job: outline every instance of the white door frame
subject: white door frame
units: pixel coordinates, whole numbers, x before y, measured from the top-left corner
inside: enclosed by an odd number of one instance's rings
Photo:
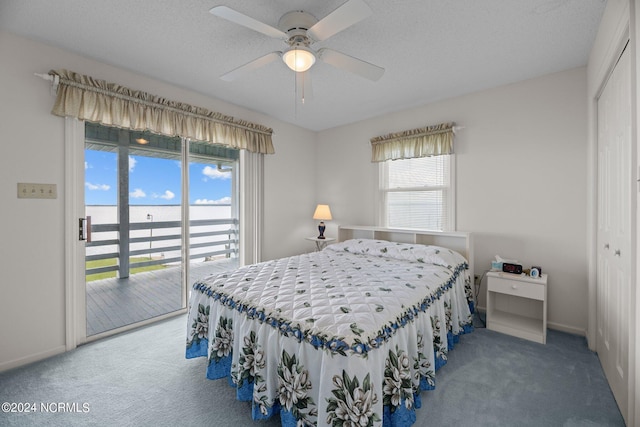
[[[596,297],[597,229],[597,161],[598,115],[597,106],[598,100],[611,74],[624,47],[629,39],[629,19],[619,23],[605,54],[606,58],[598,67],[596,79],[598,83],[598,89],[589,100],[589,137],[588,164],[587,170],[589,194],[588,207],[588,259],[589,263],[588,280],[588,320],[587,337],[589,349],[595,352],[596,346]]]
[[[84,194],[84,172],[85,164],[84,157],[85,131],[84,122],[70,117],[65,117],[65,124],[65,220],[65,345],[68,352],[86,341],[86,291],[84,271],[85,243],[79,239],[79,219],[85,217]]]
[[[597,251],[598,255],[597,308],[596,312],[597,322],[596,346],[603,368],[615,397],[626,421],[631,411],[629,399],[633,384],[632,368],[634,351],[632,347],[632,324],[634,324],[632,298],[635,294],[631,277],[635,278],[635,269],[631,262],[635,257],[633,240],[635,218],[631,217],[632,208],[635,204],[635,198],[632,192],[631,125],[632,110],[631,103],[631,60],[630,47],[627,47],[617,63],[603,91],[598,97],[598,127],[603,123],[604,127],[598,130],[598,190],[603,192],[597,195],[598,219]]]
[[[630,326],[631,339],[629,344],[631,350],[632,362],[630,368],[630,373],[634,379],[629,391],[629,424],[634,425],[640,421],[640,340],[637,335],[640,331],[640,267],[640,216],[640,150],[638,146],[638,140],[640,136],[640,63],[639,59],[640,51],[640,0],[632,0],[630,4],[630,18],[631,22],[630,30],[631,68],[632,119],[631,123],[632,145],[631,149],[632,157],[635,161],[632,165],[638,183],[633,192],[635,196],[635,204],[632,199],[632,208],[635,209],[635,216],[632,211],[632,218],[635,218],[635,259],[634,263],[635,269],[634,286],[632,292],[632,307],[634,307],[632,314],[634,321]]]
[[[597,344],[596,339],[597,312],[596,308],[597,254],[597,166],[597,101],[626,43],[630,41],[631,64],[632,118],[631,124],[632,142],[632,168],[640,175],[637,143],[639,119],[637,107],[640,95],[638,91],[638,79],[640,71],[636,56],[640,51],[638,29],[640,22],[640,0],[630,0],[622,5],[623,10],[619,14],[620,18],[612,32],[603,54],[604,60],[596,64],[590,64],[590,72],[594,73],[593,81],[597,84],[597,91],[589,93],[589,115],[588,184],[588,228],[587,232],[588,248],[588,321],[587,338],[589,348],[594,352]],[[633,192],[631,204],[632,230],[632,264],[631,268],[632,282],[629,322],[628,412],[624,415],[629,425],[634,425],[640,414],[640,377],[640,361],[636,355],[640,355],[640,341],[635,337],[640,328],[640,291],[637,287],[640,273],[637,267],[640,254],[638,230],[637,226],[640,220],[640,210],[637,206],[637,192]]]

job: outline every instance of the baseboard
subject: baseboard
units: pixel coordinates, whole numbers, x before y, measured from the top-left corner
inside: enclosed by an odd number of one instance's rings
[[[30,355],[17,359],[11,361],[0,363],[0,372],[2,372],[22,366],[42,360],[65,352],[67,346],[63,345],[43,352]]]
[[[551,329],[572,334],[574,335],[585,336],[586,338],[586,330],[584,329],[574,327],[553,322],[547,322],[547,325],[548,329]]]

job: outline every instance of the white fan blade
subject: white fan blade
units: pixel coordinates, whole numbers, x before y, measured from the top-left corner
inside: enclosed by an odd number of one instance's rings
[[[226,6],[217,6],[210,9],[210,13],[214,15],[266,35],[272,37],[287,40],[287,34],[276,28],[236,11]]]
[[[308,30],[307,34],[316,41],[321,41],[330,37],[371,15],[372,11],[366,3],[362,0],[349,0],[315,24]]]
[[[303,72],[299,72],[295,73],[296,87],[296,98],[300,100],[304,104],[313,101],[313,93],[311,81],[311,74],[309,70]]]
[[[353,73],[370,80],[375,81],[379,80],[384,73],[385,69],[375,65],[334,50],[326,48],[322,48],[317,52],[319,59],[335,67],[346,70]]]
[[[233,81],[248,73],[249,72],[266,65],[281,57],[282,53],[275,51],[277,52],[272,52],[234,69],[220,76],[221,79],[227,81]]]

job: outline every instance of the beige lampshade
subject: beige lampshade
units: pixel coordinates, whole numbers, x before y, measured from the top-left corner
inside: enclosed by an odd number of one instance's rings
[[[329,206],[330,205],[318,204],[314,213],[313,218],[313,219],[320,220],[332,220],[332,215]]]

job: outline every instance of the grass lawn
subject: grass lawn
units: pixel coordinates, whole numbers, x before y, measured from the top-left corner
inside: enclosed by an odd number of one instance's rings
[[[117,265],[117,260],[115,257],[110,259],[90,261],[86,262],[86,269]],[[86,282],[97,280],[116,277],[116,271],[112,271],[108,272],[89,275],[86,276]],[[143,267],[131,268],[130,273],[135,274],[140,272],[157,270],[167,268],[163,265],[154,265]],[[149,259],[145,257],[132,257],[130,260],[130,265],[140,262],[148,261]]]

